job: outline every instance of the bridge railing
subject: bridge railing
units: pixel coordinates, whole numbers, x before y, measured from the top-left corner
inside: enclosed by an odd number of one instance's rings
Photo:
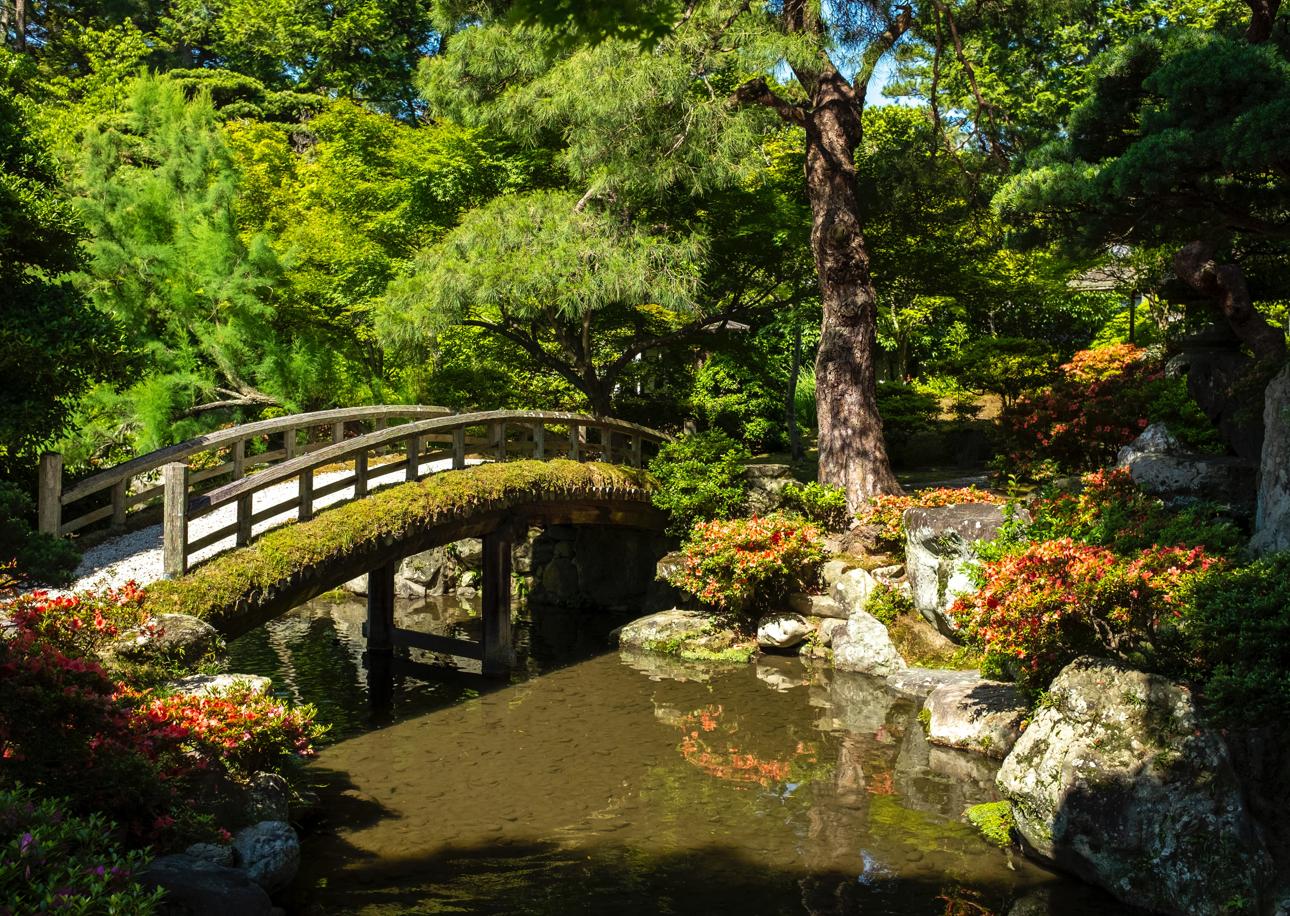
[[[299,521],[312,518],[319,500],[352,489],[351,499],[363,498],[376,484],[418,480],[426,462],[450,461],[453,469],[465,468],[468,459],[551,458],[592,459],[642,466],[647,448],[653,450],[668,437],[646,427],[624,421],[563,412],[519,411],[489,411],[418,420],[336,442],[197,495],[192,490],[192,472],[183,461],[164,465],[163,571],[168,578],[183,575],[197,552],[232,539],[224,549],[249,544],[256,524],[294,511]],[[190,539],[190,523],[227,506],[236,506],[234,520]],[[253,503],[254,495],[293,481],[295,485],[292,495],[257,509]],[[342,468],[322,482],[315,480],[318,470]]]
[[[162,499],[164,486],[150,478],[167,465],[178,461],[190,466],[189,485],[195,490],[214,488],[224,476],[236,481],[259,467],[293,459],[342,441],[356,426],[383,429],[388,423],[428,419],[452,414],[447,407],[412,405],[379,405],[304,413],[245,424],[204,435],[136,458],[65,486],[62,455],[51,452],[41,456],[39,468],[38,523],[40,531],[54,535],[70,534],[107,519],[114,528],[124,526],[128,511]],[[68,511],[86,501],[106,503],[76,512]],[[197,456],[213,456],[213,462],[195,463]],[[266,447],[263,452],[254,452],[262,439]],[[109,490],[109,499],[92,499]],[[132,485],[142,477],[141,486],[132,491]]]

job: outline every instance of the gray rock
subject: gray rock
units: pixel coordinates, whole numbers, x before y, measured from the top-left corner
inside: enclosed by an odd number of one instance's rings
[[[910,667],[887,676],[886,681],[888,688],[900,695],[915,699],[923,699],[939,686],[950,684],[970,684],[980,680],[979,675],[975,670],[959,670]]]
[[[234,673],[224,673],[215,675],[192,675],[169,682],[167,686],[177,693],[195,696],[220,697],[227,695],[235,690],[248,689],[253,695],[262,695],[268,692],[272,684],[271,678],[258,675]]]
[[[846,632],[847,621],[834,618],[815,618],[818,634],[818,645],[825,647],[833,647],[836,635]]]
[[[830,597],[838,604],[848,617],[863,611],[870,596],[878,584],[870,572],[860,568],[853,568],[844,573],[833,582],[830,591]]]
[[[1286,366],[1267,387],[1264,408],[1264,437],[1258,481],[1255,532],[1250,547],[1256,554],[1290,549],[1290,366]]]
[[[137,663],[158,662],[171,662],[190,667],[206,657],[214,654],[223,646],[219,634],[210,624],[198,618],[181,614],[161,614],[154,617],[144,625],[127,631],[109,646],[108,653],[113,656]]]
[[[1029,708],[1014,685],[977,679],[973,682],[945,683],[932,689],[923,707],[929,712],[927,736],[933,744],[973,751],[997,758],[1005,757],[1021,735],[1021,726]]]
[[[241,869],[228,867],[185,854],[176,854],[161,857],[153,861],[137,876],[144,887],[161,887],[167,894],[159,912],[186,916],[269,916],[274,909],[270,896]]]
[[[877,581],[883,584],[891,585],[905,576],[905,568],[904,564],[894,564],[878,568],[872,570],[872,574]]]
[[[789,613],[768,614],[758,622],[756,635],[757,643],[761,648],[782,649],[796,647],[816,631],[802,615]]]
[[[789,465],[775,464],[756,464],[745,466],[744,475],[747,486],[745,498],[745,508],[748,514],[759,516],[769,514],[783,507],[783,489],[793,481],[792,469]]]
[[[618,645],[624,648],[645,649],[652,645],[683,638],[709,626],[710,618],[702,612],[675,608],[639,618],[621,627],[617,632]]]
[[[978,541],[994,539],[1005,519],[1003,507],[991,504],[962,504],[939,508],[909,508],[903,514],[903,523],[907,533],[906,554],[906,569],[913,602],[922,615],[948,637],[957,638],[958,625],[947,613],[958,596],[976,591],[968,571],[975,555],[974,546]]]
[[[794,593],[789,595],[788,600],[789,609],[795,613],[810,617],[846,619],[849,611],[829,595],[810,595],[802,593]]]
[[[233,846],[239,865],[253,881],[270,894],[284,890],[294,878],[299,867],[301,851],[298,838],[289,824],[281,821],[263,821],[236,833],[234,837]]]
[[[679,551],[670,551],[656,562],[656,579],[670,584],[675,576],[683,570],[684,564],[684,554]]]
[[[184,854],[193,858],[202,860],[209,863],[230,868],[234,866],[235,858],[234,850],[231,846],[212,843],[195,843],[188,847]]]
[[[844,574],[856,568],[858,564],[852,560],[835,557],[822,565],[821,572],[821,578],[825,585],[831,588]]]
[[[1235,896],[1255,902],[1271,864],[1250,816],[1224,739],[1199,721],[1191,693],[1178,684],[1110,662],[1082,658],[1067,666],[1051,684],[1048,704],[1037,713],[997,774],[999,790],[1012,802],[1018,829],[1029,850],[1134,904],[1160,913],[1219,916]]]
[[[1252,501],[1255,487],[1256,468],[1251,462],[1233,457],[1195,454],[1184,449],[1163,424],[1157,423],[1147,427],[1139,437],[1121,449],[1117,457],[1117,467],[1127,467],[1134,482],[1146,492],[1168,499],[1206,499],[1245,507]]]
[[[400,562],[395,577],[395,594],[399,597],[418,599],[428,596],[440,596],[454,591],[459,570],[457,562],[448,547],[438,547],[409,556]]]
[[[893,644],[885,626],[870,614],[861,610],[853,613],[848,620],[844,630],[835,629],[833,637],[833,664],[836,669],[880,676],[887,676],[908,666]]]

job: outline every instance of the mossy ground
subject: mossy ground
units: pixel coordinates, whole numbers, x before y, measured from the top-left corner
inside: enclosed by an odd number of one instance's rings
[[[694,630],[678,634],[665,640],[649,641],[644,644],[645,651],[677,657],[687,661],[738,664],[747,664],[757,655],[757,648],[753,638],[734,627],[724,626],[717,621],[713,620]]]

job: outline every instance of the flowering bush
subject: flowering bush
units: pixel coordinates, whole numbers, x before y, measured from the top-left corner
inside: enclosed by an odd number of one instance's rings
[[[62,800],[39,800],[31,790],[0,790],[0,874],[0,916],[8,916],[57,910],[73,913],[106,913],[145,916],[155,911],[164,892],[160,889],[145,890],[132,878],[147,862],[142,852],[125,852],[114,839],[115,827],[100,814],[77,818]]]
[[[1245,539],[1233,521],[1220,515],[1214,506],[1198,504],[1175,511],[1166,508],[1162,500],[1141,491],[1125,467],[1097,471],[1083,476],[1083,488],[1078,493],[1064,492],[1042,496],[1031,503],[1029,509],[1033,522],[1024,529],[1029,539],[1039,541],[1065,536],[1079,542],[1109,547],[1119,553],[1134,552],[1158,543],[1179,546],[1201,546],[1211,553],[1219,553],[1238,547]]]
[[[101,593],[85,592],[72,595],[53,596],[43,589],[20,595],[5,604],[4,609],[14,625],[34,638],[65,653],[81,657],[89,656],[108,643],[123,630],[143,623],[147,616],[143,608],[144,591],[131,581],[119,589],[109,589]]]
[[[1005,440],[1003,464],[1008,471],[1019,476],[1041,477],[1040,467],[1057,473],[1083,470],[1109,463],[1119,448],[1135,439],[1151,422],[1163,421],[1192,448],[1215,450],[1221,445],[1212,427],[1188,395],[1180,379],[1165,379],[1163,363],[1144,349],[1127,343],[1080,351],[1062,369],[1052,386],[1030,397],[1020,399],[1000,416]]]
[[[673,583],[709,606],[725,611],[752,611],[779,601],[789,592],[807,587],[813,582],[824,556],[818,532],[813,525],[791,517],[772,515],[760,518],[705,522],[696,525],[682,550],[683,564]]]
[[[1005,501],[1003,496],[971,486],[966,488],[938,488],[921,490],[909,495],[886,495],[869,498],[869,505],[856,514],[861,526],[871,526],[874,530],[874,549],[903,558],[905,535],[902,519],[905,510],[914,507],[930,508],[972,503],[1001,503]]]
[[[1139,661],[1144,653],[1159,658],[1175,648],[1182,611],[1181,597],[1192,577],[1215,564],[1202,548],[1152,547],[1126,558],[1108,549],[1064,538],[1033,543],[1014,553],[984,563],[984,587],[974,595],[961,597],[951,611],[964,628],[965,637],[985,651],[983,670],[1012,676],[1028,687],[1043,687],[1068,662],[1083,654],[1109,655]]]
[[[66,796],[79,812],[104,811],[138,842],[193,833],[204,820],[200,809],[216,793],[259,769],[280,770],[291,757],[309,753],[311,742],[321,734],[310,707],[288,709],[274,698],[237,691],[221,697],[161,696],[117,682],[87,653],[97,640],[116,626],[109,621],[118,610],[128,618],[137,611],[139,593],[81,600],[31,596],[9,607],[13,627],[8,639],[0,641],[0,784],[24,783],[51,795]]]

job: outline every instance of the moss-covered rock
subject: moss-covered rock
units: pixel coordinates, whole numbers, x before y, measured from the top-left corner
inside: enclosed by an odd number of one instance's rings
[[[974,805],[965,810],[966,818],[982,835],[990,844],[1003,848],[1010,847],[1015,826],[1010,802],[1005,800]]]

